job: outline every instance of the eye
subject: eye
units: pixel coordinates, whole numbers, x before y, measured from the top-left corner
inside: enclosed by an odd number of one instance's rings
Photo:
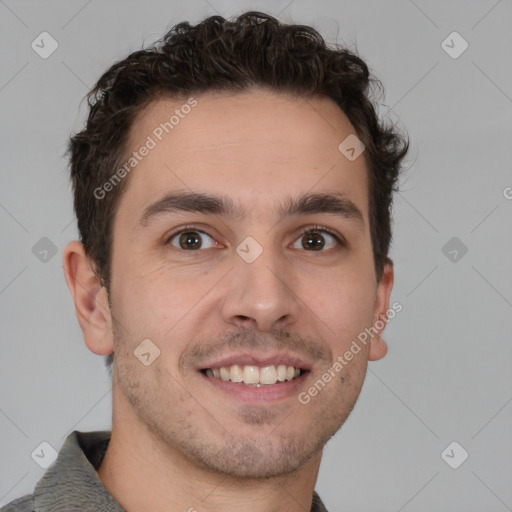
[[[208,249],[217,246],[217,242],[207,234],[205,232],[194,229],[187,228],[172,235],[168,240],[168,241],[172,246],[182,250],[193,251],[200,249]]]
[[[310,227],[304,230],[292,247],[294,248],[303,249],[310,251],[320,252],[343,244],[341,237],[338,235],[325,228],[317,227],[312,228]],[[300,243],[300,248],[296,245]]]

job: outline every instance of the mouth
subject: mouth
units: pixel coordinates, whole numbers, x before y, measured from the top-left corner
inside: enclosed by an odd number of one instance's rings
[[[312,372],[313,364],[289,353],[274,353],[258,354],[252,352],[248,353],[233,354],[214,361],[204,362],[204,366],[197,368],[198,373],[213,392],[220,392],[224,396],[246,404],[263,405],[290,399],[298,393],[300,389],[307,385],[307,380]]]
[[[250,387],[263,387],[281,384],[298,379],[304,375],[308,370],[296,366],[283,364],[262,366],[254,365],[245,365],[233,364],[233,365],[202,369],[201,372],[207,377],[213,379],[218,379],[226,382],[228,381]]]

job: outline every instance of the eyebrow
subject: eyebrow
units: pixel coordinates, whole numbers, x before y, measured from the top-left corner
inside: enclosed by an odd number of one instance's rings
[[[172,192],[146,207],[138,222],[139,226],[146,226],[154,219],[160,216],[173,213],[186,212],[224,216],[236,220],[242,219],[248,213],[229,197],[202,193],[186,192]],[[354,221],[364,226],[363,214],[353,202],[342,194],[338,193],[307,193],[297,198],[287,197],[281,207],[277,208],[276,215],[280,218],[310,214],[319,214],[324,213],[333,214],[345,219]]]

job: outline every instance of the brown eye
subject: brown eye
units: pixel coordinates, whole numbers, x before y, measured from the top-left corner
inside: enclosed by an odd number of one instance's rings
[[[302,233],[292,247],[298,249],[303,249],[314,252],[323,252],[323,251],[334,247],[343,245],[340,238],[334,234],[324,229],[310,229]]]
[[[207,234],[201,231],[193,231],[189,230],[177,233],[171,237],[169,241],[173,247],[184,250],[191,251],[202,249],[210,248],[215,245],[215,241]]]
[[[317,232],[311,232],[313,233],[308,233],[302,236],[302,245],[304,249],[320,250],[324,247],[325,243],[324,237]]]

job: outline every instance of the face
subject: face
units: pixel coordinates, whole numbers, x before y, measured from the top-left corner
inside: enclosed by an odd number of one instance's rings
[[[169,450],[204,468],[239,477],[267,477],[294,472],[316,455],[347,418],[359,394],[369,360],[384,356],[383,342],[364,345],[342,369],[332,369],[362,331],[371,326],[386,307],[391,287],[389,279],[376,283],[368,217],[367,169],[363,156],[351,162],[338,151],[338,144],[355,131],[340,109],[329,99],[302,100],[297,97],[253,90],[239,94],[196,95],[197,104],[188,110],[175,100],[160,100],[147,107],[133,125],[130,140],[130,154],[152,139],[156,143],[133,169],[116,213],[113,229],[111,308],[114,337],[114,400],[129,407],[137,419]],[[180,120],[167,133],[160,127],[178,108]],[[147,366],[133,354],[145,339],[144,352]],[[317,392],[307,392],[324,377],[323,386],[317,384]]]

